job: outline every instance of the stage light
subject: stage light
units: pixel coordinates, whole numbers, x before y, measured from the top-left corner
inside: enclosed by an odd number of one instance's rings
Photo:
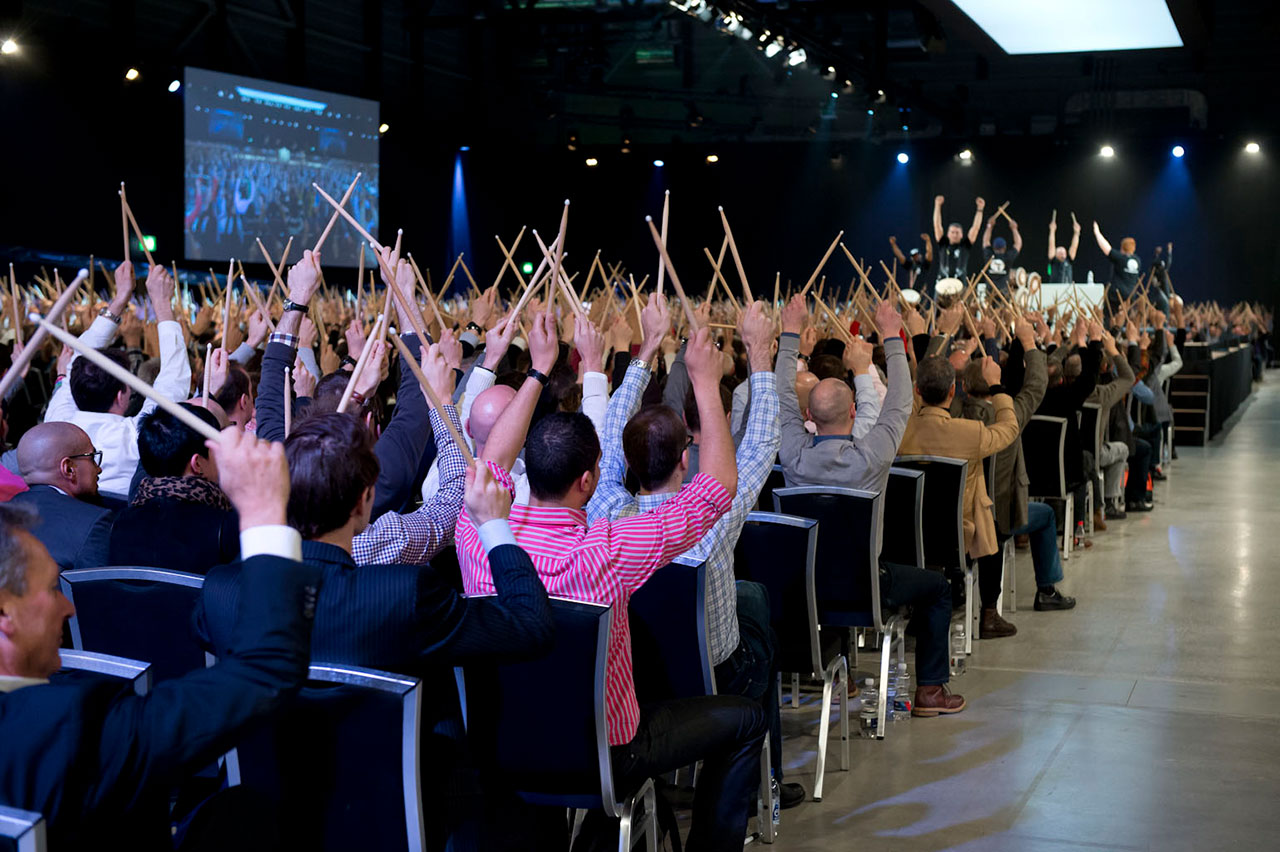
[[[831,92],[830,94],[830,98],[834,100],[839,98],[839,94],[836,92]]]
[[[1110,145],[1103,145],[1098,153],[1104,158],[1112,158],[1115,154],[1114,148]]]
[[[471,149],[469,145],[462,145],[464,146],[460,146],[459,151],[464,152],[469,152]]]
[[[901,152],[897,154],[897,161],[901,164],[905,164],[909,162],[909,155],[905,152]]]
[[[1246,144],[1244,149],[1246,153],[1253,154],[1258,154],[1260,151],[1260,145],[1256,142],[1251,141]]]
[[[144,234],[141,241],[138,244],[138,250],[155,251],[157,243],[156,239],[154,235],[146,235]]]
[[[169,84],[168,89],[169,93],[174,93],[178,92],[181,87],[181,80],[175,79]]]
[[[1185,150],[1183,146],[1179,145],[1175,145],[1171,151],[1173,157],[1177,158],[1181,158],[1185,155]]]
[[[19,52],[19,44],[12,38],[6,38],[0,45],[0,54],[7,55],[12,55]]]
[[[125,79],[130,82],[137,80],[140,76],[140,72],[136,68],[130,67],[125,73]]]
[[[706,156],[706,162],[709,164],[713,164],[718,163],[719,159],[718,155],[713,153]]]
[[[960,151],[958,157],[963,161],[970,161],[973,155],[971,149],[965,149]]]
[[[384,134],[389,131],[389,124],[385,123],[380,123],[378,130],[379,134]]]
[[[534,271],[534,263],[527,261],[522,264],[522,273],[526,275],[532,274]]]
[[[787,58],[787,65],[791,67],[797,66],[803,64],[807,59],[807,55],[804,48],[798,48],[790,53]]]
[[[590,157],[585,159],[585,165],[588,167],[596,167],[599,162],[597,158],[593,157]]]
[[[868,116],[874,116],[876,111],[872,108],[868,108],[866,112]]]
[[[652,166],[662,168],[665,164],[664,160],[660,159],[655,159]]]
[[[955,5],[980,27],[1008,54],[1052,54],[1183,47],[1183,42],[1166,0],[1127,0],[1122,4],[1110,0],[1078,0],[1072,4],[1072,15],[1056,16],[1052,27],[1046,27],[1043,15],[1045,4],[1020,2],[1016,0],[955,0]]]
[[[620,153],[625,154],[631,154],[631,140],[628,138],[623,138],[622,143],[620,150]]]
[[[772,58],[778,54],[782,49],[780,45],[775,40],[764,47],[764,53],[767,58]]]

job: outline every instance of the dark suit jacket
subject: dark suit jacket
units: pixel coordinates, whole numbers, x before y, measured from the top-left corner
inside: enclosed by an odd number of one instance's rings
[[[104,564],[141,566],[204,574],[212,567],[236,561],[239,557],[239,515],[209,505],[168,501],[158,501],[124,509],[118,515],[111,530],[108,552],[110,561]]]
[[[1060,383],[1047,390],[1035,414],[1065,418],[1067,422],[1063,453],[1065,474],[1067,485],[1074,488],[1084,481],[1083,462],[1083,450],[1076,413],[1081,410],[1097,383],[1102,352],[1100,341],[1091,341],[1086,348],[1078,350],[1081,357],[1082,369],[1080,376],[1070,384]]]
[[[32,485],[29,490],[13,497],[9,504],[32,507],[38,514],[41,521],[32,532],[46,547],[61,570],[98,567],[108,564],[108,545],[112,524],[112,512],[106,508],[66,495],[47,485]]]
[[[170,849],[168,794],[173,785],[231,748],[248,724],[278,708],[305,679],[308,670],[312,615],[322,572],[316,566],[260,555],[236,567],[245,592],[229,627],[228,646],[217,665],[157,685],[143,698],[118,682],[55,676],[50,685],[29,686],[0,696],[0,803],[43,813],[48,822],[50,849],[100,848],[126,842],[130,849]]]

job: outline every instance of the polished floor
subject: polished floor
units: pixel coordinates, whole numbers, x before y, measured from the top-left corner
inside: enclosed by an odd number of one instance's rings
[[[892,724],[884,741],[853,740],[849,772],[838,771],[838,728],[833,726],[824,799],[785,812],[775,848],[781,852],[839,849],[874,850],[1201,850],[1278,848],[1280,838],[1280,372],[1273,372],[1217,439],[1205,448],[1180,448],[1169,482],[1157,483],[1155,512],[1121,521],[1094,537],[1095,546],[1069,560],[1062,589],[1080,600],[1075,611],[1034,613],[1032,568],[1026,551],[1018,553],[1017,637],[975,643],[969,673],[952,683],[970,702],[961,715]],[[812,791],[817,727],[816,693],[808,692],[800,709],[783,711],[787,776]],[[873,673],[874,659],[865,653],[859,660],[860,677]]]

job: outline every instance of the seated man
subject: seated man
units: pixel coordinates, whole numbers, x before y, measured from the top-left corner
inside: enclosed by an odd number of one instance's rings
[[[233,562],[239,557],[238,519],[225,492],[220,488],[217,465],[202,436],[166,410],[157,409],[142,419],[137,433],[141,467],[145,473],[129,506],[119,512],[111,532],[108,564],[153,567],[202,574],[215,565]],[[217,430],[219,420],[208,410],[184,402],[183,406],[201,420]]]
[[[1109,426],[1112,409],[1123,400],[1133,386],[1135,377],[1127,358],[1122,356],[1112,335],[1104,331],[1103,340],[1105,358],[1099,367],[1102,372],[1095,388],[1087,400],[1100,406],[1098,416],[1102,425],[1096,465],[1104,477],[1103,498],[1106,519],[1123,520],[1126,516],[1123,498],[1123,474],[1129,454],[1129,446],[1125,440],[1113,440]]]
[[[180,781],[226,752],[246,729],[284,704],[307,677],[312,613],[320,571],[298,562],[298,533],[283,526],[289,485],[283,449],[228,429],[214,449],[225,490],[239,512],[244,560],[239,570],[245,590],[232,627],[231,649],[215,666],[155,685],[145,697],[139,697],[122,682],[103,679],[50,679],[60,667],[59,646],[64,623],[75,611],[59,590],[56,565],[14,508],[0,507],[0,743],[0,803],[42,813],[48,822],[50,848],[93,848],[108,838],[128,838],[131,848],[170,849],[169,791]]]
[[[905,346],[899,335],[902,326],[900,315],[886,299],[877,309],[875,320],[885,351],[889,387],[875,425],[861,438],[853,439],[854,399],[845,382],[826,378],[811,392],[809,408],[819,432],[813,437],[805,431],[794,389],[795,348],[808,315],[804,300],[797,296],[784,309],[777,371],[782,431],[780,458],[788,486],[817,485],[852,488],[883,493],[911,411],[911,381]],[[962,696],[947,693],[951,605],[950,586],[940,573],[907,566],[882,565],[881,598],[885,607],[913,606],[912,629],[916,637],[917,686],[912,714],[926,716],[960,712],[966,706]],[[870,360],[869,343],[850,347],[850,359]]]
[[[126,495],[138,464],[137,427],[141,418],[156,408],[155,403],[148,400],[135,417],[125,417],[132,396],[129,388],[87,359],[72,357],[68,377],[61,374],[45,415],[46,422],[61,421],[71,422],[83,429],[102,454],[103,469],[99,481],[100,491],[114,495]],[[163,266],[155,265],[149,269],[146,287],[156,314],[161,366],[154,383],[155,390],[174,400],[185,399],[189,394],[191,372],[181,326],[175,321],[171,305],[175,284]],[[115,270],[117,293],[111,304],[81,336],[81,341],[95,349],[105,348],[115,335],[132,291],[132,264],[127,260]],[[129,363],[123,352],[107,350],[104,354],[127,369]]]
[[[702,759],[703,763],[688,846],[695,849],[740,850],[758,780],[759,750],[768,728],[760,704],[744,697],[716,695],[669,701],[639,707],[632,675],[627,604],[631,594],[657,570],[694,545],[730,507],[738,481],[733,445],[719,391],[722,362],[705,329],[697,330],[685,354],[703,424],[701,470],[681,492],[652,511],[614,521],[600,520],[588,525],[584,510],[599,480],[600,445],[593,424],[584,414],[559,412],[548,415],[529,433],[529,422],[557,353],[554,318],[539,312],[531,322],[530,351],[533,369],[490,435],[482,458],[508,488],[512,486],[507,472],[523,445],[531,493],[530,505],[513,507],[511,517],[516,540],[528,551],[549,594],[614,606],[607,666],[606,719],[616,785],[621,789],[634,789],[641,781]],[[457,541],[464,585],[468,594],[487,594],[495,590],[493,571],[474,520],[465,511],[458,524]],[[587,815],[579,841],[605,845],[617,827],[596,810]],[[557,834],[566,830],[562,811],[552,818]]]
[[[108,545],[113,513],[97,504],[100,456],[89,437],[82,429],[69,423],[51,422],[35,426],[20,438],[18,456],[21,473],[30,489],[12,498],[11,505],[28,507],[38,513],[39,521],[31,533],[45,546],[61,570],[98,567],[108,564]]]

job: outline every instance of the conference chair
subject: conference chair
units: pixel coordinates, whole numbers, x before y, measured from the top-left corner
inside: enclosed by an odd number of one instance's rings
[[[318,850],[376,849],[422,851],[426,845],[420,771],[421,681],[416,678],[362,667],[314,662],[302,689],[286,709],[247,733],[226,757],[228,786],[241,785],[275,808],[291,847]]]
[[[110,566],[63,571],[60,578],[63,594],[76,606],[76,614],[69,620],[73,647],[150,661],[154,678],[159,683],[205,666],[206,659],[192,632],[191,617],[205,578],[199,575],[148,567]]]
[[[42,815],[36,812],[0,805],[0,852],[46,852],[46,828]]]
[[[978,564],[968,558],[964,540],[963,503],[968,461],[934,455],[908,455],[895,458],[894,467],[923,472],[922,518],[929,518],[930,534],[924,537],[924,558],[926,567],[962,571],[965,591],[966,654],[971,653],[973,630],[978,608],[975,602]]]
[[[735,550],[735,572],[738,579],[761,583],[768,590],[771,622],[777,641],[775,652],[779,671],[800,673],[822,680],[823,686],[815,776],[814,801],[822,801],[832,700],[834,695],[839,698],[841,710],[841,770],[848,770],[849,741],[848,724],[848,659],[838,652],[824,666],[821,643],[816,588],[818,521],[811,518],[764,512],[753,512],[748,515]]]
[[[772,494],[775,489],[785,487],[785,478],[782,466],[778,464],[774,464],[763,485],[759,495],[757,504],[760,510],[767,511],[773,506]]]
[[[996,607],[998,613],[1002,614],[1006,605],[1012,613],[1016,610],[1016,565],[1012,537],[1008,537],[1001,546],[1002,565],[1001,570],[1001,595],[997,598]],[[996,487],[994,475],[995,455],[982,458],[982,460],[987,492],[992,501],[991,512],[995,521],[995,491]],[[977,625],[971,622],[968,629],[976,629]],[[976,606],[974,609],[980,617],[980,611]],[[997,530],[999,525],[997,520]]]
[[[773,494],[777,513],[817,520],[819,534],[815,554],[814,582],[817,620],[820,625],[842,628],[867,628],[877,631],[881,653],[880,682],[887,681],[891,652],[896,645],[899,662],[905,662],[905,635],[906,621],[900,613],[883,610],[880,593],[881,494],[848,488],[803,486],[776,490]],[[877,739],[883,739],[887,712],[886,694],[881,690],[878,706]]]
[[[1064,561],[1070,558],[1074,528],[1074,498],[1067,488],[1064,463],[1064,447],[1067,422],[1064,418],[1041,415],[1033,415],[1029,420],[1023,433],[1025,465],[1029,481],[1028,495],[1039,502],[1063,503],[1063,539],[1061,547]]]
[[[62,678],[73,679],[85,678],[122,680],[131,683],[134,693],[140,696],[148,694],[153,684],[153,670],[150,663],[132,659],[100,653],[64,650],[60,650],[61,668],[54,676],[55,681]]]
[[[1103,471],[1096,464],[1100,450],[1104,443],[1105,423],[1101,416],[1100,406],[1096,403],[1085,403],[1079,413],[1079,426],[1082,448],[1092,453],[1095,460],[1095,478],[1089,482],[1086,504],[1088,511],[1085,519],[1086,529],[1089,534],[1094,533],[1093,512],[1095,507],[1103,505],[1105,496]]]
[[[882,543],[880,558],[883,562],[925,568],[923,528],[923,505],[924,475],[921,471],[902,467],[891,467],[884,494],[883,505]]]
[[[473,663],[460,669],[459,692],[469,740],[482,767],[491,767],[503,776],[509,788],[529,804],[574,809],[599,809],[620,820],[619,851],[628,852],[644,836],[648,852],[657,851],[656,795],[652,779],[647,779],[635,790],[617,789],[613,775],[606,719],[605,687],[612,608],[603,605],[552,598],[550,603],[555,624],[555,641],[550,653],[536,660],[509,664]],[[640,828],[633,838],[633,823],[640,821]],[[637,820],[638,802],[643,819]]]

